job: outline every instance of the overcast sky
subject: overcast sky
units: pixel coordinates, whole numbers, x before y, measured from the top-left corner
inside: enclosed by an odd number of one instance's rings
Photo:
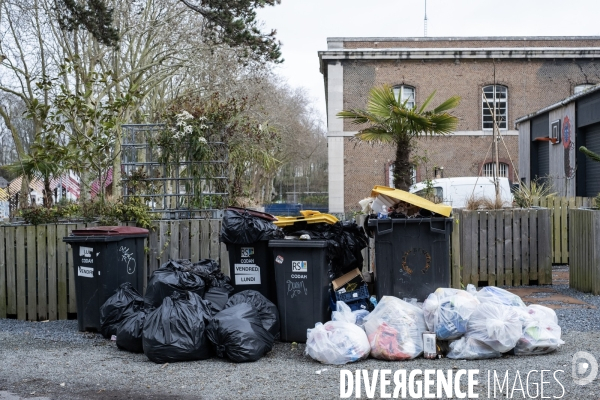
[[[282,51],[285,62],[275,69],[294,87],[305,87],[324,124],[325,118],[324,78],[319,71],[318,51],[327,49],[327,37],[424,37],[424,22],[425,0],[282,0],[282,4],[258,11],[258,19],[264,22],[265,30],[276,29],[278,38],[282,43]],[[427,0],[427,37],[479,36],[600,36],[600,0],[571,0],[567,1],[549,0]]]

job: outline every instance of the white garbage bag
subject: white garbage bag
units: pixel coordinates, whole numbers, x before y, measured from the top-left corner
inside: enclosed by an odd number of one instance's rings
[[[357,361],[368,357],[370,352],[370,345],[366,335],[363,329],[351,323],[342,321],[330,321],[324,324],[316,323],[315,328],[308,331],[305,354],[322,363],[339,365]]]
[[[533,355],[546,354],[554,351],[565,343],[561,338],[561,328],[556,323],[549,321],[532,320],[523,328],[522,336],[518,341],[514,349],[514,353],[517,355]]]
[[[484,343],[472,337],[462,337],[461,339],[451,342],[449,346],[451,351],[447,355],[448,358],[455,359],[467,359],[471,360],[496,358],[501,357],[502,354]]]
[[[551,322],[558,325],[558,319],[556,314],[554,310],[548,307],[543,306],[535,304],[531,305],[526,307],[513,307],[514,310],[518,312],[522,325],[523,330],[530,323],[534,321],[547,322]]]
[[[364,328],[367,334],[371,348],[371,355],[375,358],[389,360],[401,360],[412,359],[422,354],[423,350],[423,342],[422,335],[426,328],[422,309],[392,296],[384,296],[375,308],[364,320]]]
[[[481,303],[472,314],[468,322],[466,336],[476,339],[496,350],[502,353],[506,352],[514,348],[522,333],[522,323],[518,312],[512,307],[499,304],[487,303]]]
[[[462,336],[466,332],[468,319],[480,303],[475,296],[468,292],[463,290],[448,288],[438,288],[434,293],[430,294],[423,304],[423,309],[425,321],[429,330],[436,334],[437,339],[442,340],[456,339]]]
[[[558,325],[558,319],[555,311],[548,307],[536,304],[532,304],[526,307],[527,313],[529,317],[537,321],[546,321],[551,322]]]
[[[466,288],[466,291],[473,295],[476,295],[477,293],[476,287],[472,284],[468,284]]]
[[[488,286],[482,288],[476,295],[478,299],[481,303],[488,303],[499,304],[507,306],[516,306],[525,307],[524,303],[519,296],[500,288],[493,286]]]
[[[345,302],[341,301],[336,301],[336,311],[332,311],[332,321],[342,321],[354,324],[362,327],[364,318],[369,314],[369,311],[360,309],[361,310],[351,310],[349,306]]]

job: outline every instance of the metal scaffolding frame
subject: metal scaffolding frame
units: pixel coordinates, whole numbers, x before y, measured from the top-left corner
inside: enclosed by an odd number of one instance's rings
[[[152,212],[162,213],[164,218],[178,219],[189,218],[220,218],[228,200],[228,152],[225,143],[218,141],[207,141],[206,146],[211,158],[207,160],[195,160],[190,146],[182,146],[188,150],[170,157],[168,162],[160,159],[165,156],[162,148],[156,144],[156,138],[168,128],[163,124],[127,124],[122,126],[121,164],[122,176],[122,190],[123,198],[140,197],[149,205]]]

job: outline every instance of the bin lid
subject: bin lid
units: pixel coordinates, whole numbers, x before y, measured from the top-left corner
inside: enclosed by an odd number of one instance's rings
[[[274,240],[269,240],[268,247],[280,247],[303,248],[324,248],[328,246],[328,242],[325,240],[311,240],[289,239],[276,239]]]
[[[72,230],[72,235],[75,236],[131,236],[148,235],[149,231],[143,228],[128,226],[100,226],[96,227],[93,227],[81,229],[76,229]]]
[[[452,211],[452,207],[447,205],[437,204],[417,195],[398,189],[376,185],[371,192],[371,197],[375,197],[380,194],[399,200],[436,213],[444,216],[449,217]]]
[[[336,217],[330,214],[320,213],[319,211],[307,210],[302,210],[299,212],[303,215],[299,217],[291,217],[277,216],[278,220],[273,222],[276,226],[280,227],[293,225],[298,222],[311,223],[323,223],[334,224],[340,221]]]
[[[271,214],[254,210],[238,207],[230,206],[226,208],[228,209],[226,210],[232,210],[240,213],[244,213],[246,212],[251,215],[265,220],[271,221],[275,221],[279,218]]]

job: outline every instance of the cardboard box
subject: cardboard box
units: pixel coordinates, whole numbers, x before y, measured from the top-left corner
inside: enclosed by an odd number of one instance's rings
[[[364,283],[361,271],[357,268],[332,281],[333,289],[337,292],[341,292],[343,293],[352,291],[357,290],[360,285]]]

